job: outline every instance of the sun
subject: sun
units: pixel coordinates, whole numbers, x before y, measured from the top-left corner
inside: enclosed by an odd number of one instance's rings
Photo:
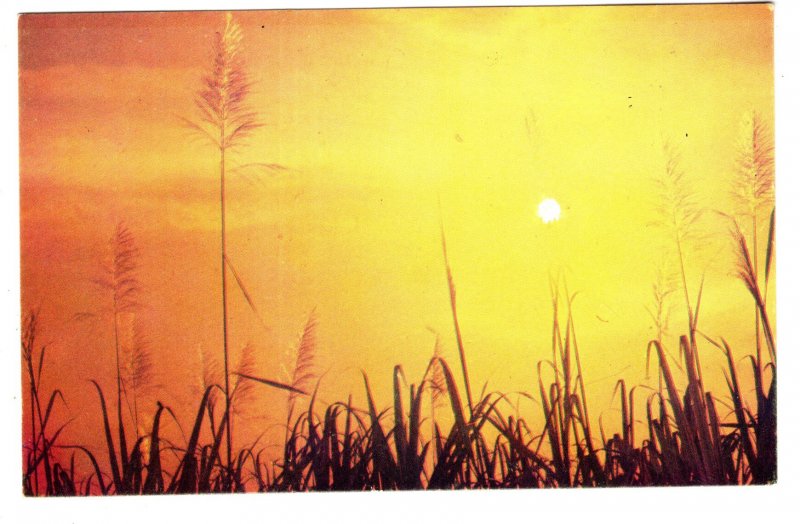
[[[537,214],[545,224],[559,220],[561,212],[561,208],[557,201],[551,198],[546,198],[539,203]]]

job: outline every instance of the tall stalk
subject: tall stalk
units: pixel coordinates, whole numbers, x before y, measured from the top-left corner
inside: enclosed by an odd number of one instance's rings
[[[217,32],[213,47],[214,56],[210,70],[202,79],[203,86],[198,93],[195,102],[198,109],[198,121],[185,121],[189,126],[213,144],[218,155],[220,198],[220,262],[221,278],[223,365],[226,414],[230,412],[231,406],[227,279],[226,194],[226,182],[227,154],[242,144],[260,124],[256,113],[250,110],[246,102],[251,89],[251,83],[245,69],[242,54],[242,30],[228,12],[223,31]],[[226,416],[227,467],[232,467],[232,449],[231,416]]]
[[[110,293],[112,305],[111,313],[112,317],[116,373],[116,400],[118,428],[121,454],[123,458],[127,456],[127,447],[123,419],[123,396],[127,396],[125,390],[122,358],[123,344],[120,324],[122,315],[131,314],[139,307],[139,296],[140,286],[137,275],[139,251],[135,244],[133,235],[123,222],[119,222],[116,227],[115,233],[110,242],[111,246],[111,258],[110,265],[105,268],[105,274],[95,281],[99,286]]]
[[[225,133],[225,123],[223,119],[220,124],[220,143],[219,147],[220,163],[220,209],[221,231],[220,267],[221,275],[222,315],[224,378],[225,399],[226,427],[226,442],[227,464],[230,470],[232,463],[232,443],[231,420],[230,414],[231,406],[229,363],[229,358],[227,314],[227,276],[225,260],[227,254],[225,211],[225,147],[224,143]]]
[[[692,307],[689,290],[686,262],[686,244],[695,237],[694,227],[702,214],[702,210],[694,203],[694,195],[685,178],[685,174],[680,165],[680,157],[677,150],[668,142],[663,145],[665,161],[665,168],[661,178],[657,179],[660,191],[661,202],[658,209],[662,218],[659,224],[663,226],[674,243],[676,250],[676,258],[687,314],[689,340],[695,357],[695,364],[701,385],[702,383],[702,373],[696,342],[697,308]]]

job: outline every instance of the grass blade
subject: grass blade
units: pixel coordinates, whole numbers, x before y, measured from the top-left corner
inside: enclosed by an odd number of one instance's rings
[[[96,388],[100,399],[106,442],[110,465],[112,472],[112,477],[116,492],[120,494],[124,492],[118,461],[117,460],[115,447],[109,423],[105,399],[102,390],[97,382],[91,380]]]

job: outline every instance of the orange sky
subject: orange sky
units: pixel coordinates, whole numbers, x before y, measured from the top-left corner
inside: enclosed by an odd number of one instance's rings
[[[656,266],[666,256],[654,211],[653,179],[663,171],[662,143],[667,139],[681,151],[683,166],[701,204],[711,210],[730,211],[729,188],[742,114],[755,110],[773,119],[772,11],[765,5],[671,7],[292,11],[240,13],[248,69],[256,83],[250,102],[265,122],[235,162],[275,162],[290,168],[254,183],[231,177],[229,199],[229,252],[270,329],[264,330],[235,289],[230,292],[232,347],[255,344],[261,375],[279,379],[311,308],[319,318],[318,351],[322,399],[363,398],[360,369],[367,371],[380,402],[388,403],[392,365],[402,363],[410,381],[418,381],[431,354],[436,331],[441,335],[446,359],[458,367],[439,239],[438,196],[441,202],[464,339],[474,385],[509,392],[534,389],[536,363],[550,355],[548,274],[563,269],[576,298],[575,315],[594,416],[614,417],[610,394],[617,379],[643,384],[645,343],[654,335],[647,313]],[[100,378],[110,389],[113,358],[109,326],[100,321],[75,323],[74,314],[100,308],[105,298],[92,288],[109,237],[120,218],[127,222],[142,252],[140,278],[146,296],[141,314],[153,345],[161,399],[175,407],[196,403],[200,352],[220,347],[217,184],[216,157],[180,125],[180,117],[194,116],[192,99],[211,56],[210,41],[224,17],[221,13],[28,15],[20,18],[20,206],[23,309],[41,307],[43,341],[50,344],[49,385],[62,387],[70,403],[69,414],[100,429],[88,378]],[[701,224],[708,237],[690,255],[690,285],[695,293],[702,273],[706,274],[700,328],[746,352],[752,315],[743,285],[734,280],[724,224],[709,211]],[[281,423],[285,394],[265,393],[253,415],[261,426]],[[564,211],[560,222],[546,226],[536,217],[536,204],[545,197],[557,198]],[[722,377],[713,350],[707,347],[709,376]],[[674,338],[680,333],[680,302],[675,302]],[[534,405],[521,404],[532,420],[539,414]],[[69,437],[81,439],[76,422]]]

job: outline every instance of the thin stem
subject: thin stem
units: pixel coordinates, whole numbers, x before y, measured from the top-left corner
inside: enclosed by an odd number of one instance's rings
[[[756,357],[758,370],[762,371],[762,350],[761,345],[759,309],[758,304],[754,304],[755,322]],[[758,255],[757,232],[757,217],[755,211],[752,215],[753,253],[752,261],[755,278],[758,279]]]
[[[38,437],[36,435],[34,403],[35,387],[35,381],[32,369],[29,372],[31,382],[30,389],[31,437],[33,460],[33,464],[37,464]],[[38,495],[39,486],[38,473],[38,466],[33,470],[35,494]]]
[[[431,443],[436,439],[435,424],[435,399],[434,395],[435,395],[433,386],[431,387],[430,396],[431,401],[430,405],[431,423]],[[434,446],[434,450],[436,449]]]
[[[230,471],[232,464],[232,442],[230,408],[231,401],[230,396],[229,362],[228,339],[227,310],[227,280],[225,258],[226,260],[226,223],[225,194],[225,150],[226,146],[224,141],[225,133],[224,119],[220,127],[220,201],[221,227],[221,266],[223,341],[226,414],[227,412],[226,423],[227,466]]]
[[[119,313],[117,309],[118,305],[115,295],[113,301],[114,323],[113,321],[115,349],[116,363],[117,401],[117,406],[119,415],[121,418],[121,410],[122,406],[121,404],[122,392],[121,377],[120,352],[118,318]]]
[[[122,458],[123,468],[127,463],[127,444],[125,436],[123,421],[122,400],[123,391],[121,378],[120,355],[119,326],[118,327],[119,317],[117,294],[117,289],[115,284],[115,289],[113,294],[114,332],[116,360],[117,386],[117,410],[119,442],[121,458]]]
[[[45,428],[44,420],[41,403],[39,396],[39,390],[40,384],[37,384],[35,390],[36,415],[37,415],[39,426],[39,433],[36,444],[38,447],[38,440],[41,440],[42,444],[42,454],[43,466],[45,477],[46,486],[45,491],[46,495],[52,495],[52,480],[51,469],[49,459],[50,452],[47,448],[46,436],[44,432]],[[30,345],[33,349],[33,344]]]

